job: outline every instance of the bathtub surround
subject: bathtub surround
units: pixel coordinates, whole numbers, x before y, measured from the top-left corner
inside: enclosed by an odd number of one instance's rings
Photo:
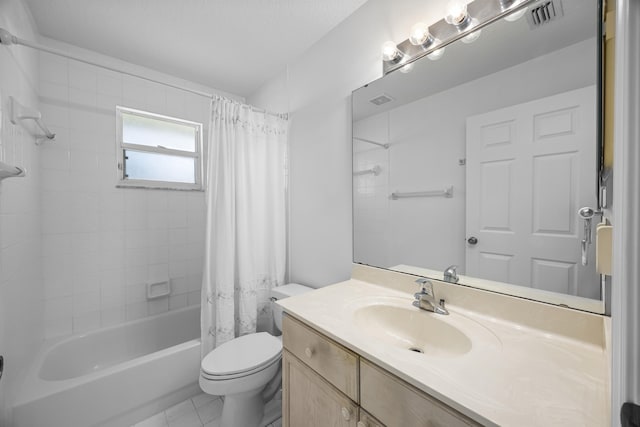
[[[210,170],[206,192],[207,214],[204,277],[202,284],[202,353],[203,357],[216,347],[239,336],[262,330],[270,330],[271,316],[269,291],[284,282],[286,260],[285,173],[288,121],[285,116],[255,112],[250,106],[226,99],[217,99],[212,102],[209,147],[209,160]]]
[[[0,50],[0,161],[23,168],[26,172],[25,177],[4,179],[0,184],[0,353],[4,358],[4,371],[0,384],[0,426],[8,425],[11,417],[10,409],[22,379],[44,336],[43,314],[44,309],[42,271],[39,260],[41,243],[40,226],[41,219],[39,194],[41,186],[39,169],[41,150],[35,145],[32,124],[28,122],[14,125],[10,122],[9,97],[13,97],[23,105],[38,109],[38,54],[32,51],[18,51],[2,46]],[[36,29],[26,8],[17,0],[0,1],[0,26],[11,31],[19,29],[25,37],[35,37]]]
[[[47,338],[85,332],[200,303],[205,214],[204,192],[195,192],[117,188],[115,107],[118,105],[203,123],[206,135],[208,123],[209,98],[45,53],[40,53],[40,94],[42,113],[57,136],[56,141],[41,146],[43,238],[42,262],[44,273],[45,322]],[[152,71],[46,39],[46,44],[108,65],[182,86],[201,88]],[[171,280],[171,295],[153,300],[146,299],[146,284]]]

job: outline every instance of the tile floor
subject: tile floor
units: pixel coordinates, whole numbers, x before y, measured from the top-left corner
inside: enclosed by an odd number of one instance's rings
[[[170,408],[136,424],[131,427],[219,427],[223,403],[220,397],[210,395],[201,393]],[[281,419],[280,419],[266,427],[282,427]]]

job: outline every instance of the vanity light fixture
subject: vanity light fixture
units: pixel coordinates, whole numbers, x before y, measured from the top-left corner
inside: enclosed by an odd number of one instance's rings
[[[461,39],[462,42],[468,44],[472,43],[477,40],[480,36],[482,30],[478,30],[470,33],[465,36]]]
[[[516,21],[526,14],[527,8],[525,7],[521,9],[504,17],[504,21],[512,22]],[[503,10],[508,10],[512,7],[516,0],[500,0],[500,5]]]
[[[432,44],[434,40],[430,33],[427,25],[423,22],[419,22],[411,27],[409,39],[410,43],[415,46],[423,46],[427,45]]]
[[[447,7],[447,14],[445,17],[445,21],[450,24],[455,26],[460,31],[464,31],[473,27],[477,26],[478,21],[470,16],[467,10],[467,4],[462,0],[451,0]],[[480,37],[481,31],[480,29],[469,33],[461,38],[462,42],[469,44],[474,42]]]
[[[405,64],[401,69],[400,67],[400,72],[405,73],[405,74],[411,72],[413,68],[414,64],[412,63],[407,63],[409,64]]]
[[[434,61],[439,60],[443,55],[445,51],[445,48],[443,47],[441,48],[440,48],[431,52],[432,53],[427,54],[427,58]]]
[[[402,56],[402,54],[393,41],[388,41],[382,44],[382,57],[384,61],[391,62],[397,62]]]
[[[524,16],[527,11],[527,8],[524,8],[520,10],[504,17],[505,20],[511,22],[517,21],[519,19]]]
[[[447,14],[445,17],[446,22],[457,27],[461,30],[463,30],[471,23],[471,19],[469,14],[468,14],[466,1],[465,3],[464,0],[453,0],[448,3],[447,8]]]
[[[442,57],[446,46],[458,40],[469,43],[477,40],[483,27],[499,19],[504,18],[510,21],[516,20],[525,14],[528,6],[539,0],[472,0],[452,0],[447,5],[445,17],[432,25],[419,22],[411,27],[408,39],[396,45],[392,40],[383,44],[382,48],[383,70],[384,74],[400,69],[407,73],[411,68],[411,64],[416,60],[425,56],[432,60],[436,60]]]

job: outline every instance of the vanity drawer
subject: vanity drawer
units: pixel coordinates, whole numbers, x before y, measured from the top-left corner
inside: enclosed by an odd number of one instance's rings
[[[428,425],[452,427],[482,426],[467,417],[401,380],[361,359],[360,364],[361,386],[361,407],[389,427],[415,427]]]
[[[283,346],[312,369],[355,402],[358,402],[358,359],[357,355],[323,336],[299,322],[286,315],[283,318]]]

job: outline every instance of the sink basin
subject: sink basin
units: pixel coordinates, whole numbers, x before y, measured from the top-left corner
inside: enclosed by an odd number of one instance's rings
[[[453,312],[448,316],[436,314],[412,307],[409,302],[403,301],[401,305],[397,303],[379,303],[362,306],[354,310],[354,320],[356,324],[363,333],[380,342],[392,346],[396,349],[401,349],[434,357],[450,357],[461,356],[471,351],[474,346],[474,341],[482,340],[486,344],[486,337],[490,336],[489,343],[495,344],[497,337],[471,319]]]

